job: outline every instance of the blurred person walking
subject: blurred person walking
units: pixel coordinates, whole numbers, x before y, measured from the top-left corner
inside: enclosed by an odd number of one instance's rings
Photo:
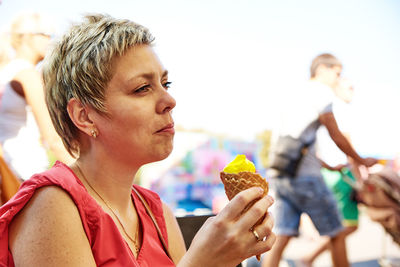
[[[278,266],[284,250],[292,237],[298,236],[301,213],[307,213],[321,236],[330,236],[329,243],[331,250],[333,265],[343,267],[349,266],[345,244],[345,236],[336,203],[332,193],[327,187],[321,174],[321,162],[317,157],[315,144],[317,131],[321,125],[325,126],[331,138],[344,153],[360,164],[370,166],[376,163],[376,159],[360,157],[339,129],[332,111],[333,90],[337,85],[342,69],[342,64],[336,57],[330,54],[321,54],[313,60],[310,68],[311,78],[308,84],[301,92],[303,97],[295,99],[291,106],[292,111],[284,121],[277,140],[273,143],[270,166],[271,187],[275,189],[276,196],[275,215],[276,220],[275,229],[277,240],[271,251],[264,256],[262,266],[267,267]]]
[[[49,160],[47,154],[47,149],[51,150],[57,158],[66,162],[71,162],[71,158],[63,146],[52,125],[44,99],[43,84],[41,75],[36,66],[44,57],[49,45],[50,37],[54,31],[51,23],[43,15],[36,13],[24,13],[14,19],[11,25],[9,36],[11,45],[15,52],[15,57],[2,70],[1,76],[4,84],[4,88],[0,106],[0,144],[3,149],[3,156],[12,171],[22,180],[26,180],[33,174],[49,168]]]
[[[337,202],[342,219],[342,223],[344,227],[344,234],[346,237],[358,229],[359,216],[358,203],[354,198],[353,191],[351,184],[361,177],[359,171],[358,164],[348,157],[341,151],[337,147],[330,137],[325,127],[321,127],[317,133],[317,154],[321,161],[323,167],[321,171],[326,184],[333,193]],[[350,104],[353,98],[354,93],[354,89],[351,82],[347,79],[341,78],[337,86],[334,90],[336,96],[332,104],[333,113],[337,121],[339,128],[349,141],[351,142],[350,134],[352,126],[358,123],[352,115],[353,113]],[[300,262],[301,266],[311,266],[315,259],[322,253],[329,248],[329,237],[321,237],[317,242],[317,246],[312,250],[301,258]]]

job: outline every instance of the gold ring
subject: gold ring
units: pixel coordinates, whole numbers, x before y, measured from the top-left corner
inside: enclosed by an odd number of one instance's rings
[[[261,240],[257,232],[255,231],[257,230],[252,230],[252,232],[254,236],[256,239],[256,241],[261,241]]]

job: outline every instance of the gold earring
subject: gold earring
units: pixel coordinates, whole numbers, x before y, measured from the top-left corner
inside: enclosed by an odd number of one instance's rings
[[[91,136],[95,138],[97,138],[97,131],[93,129],[91,131]]]

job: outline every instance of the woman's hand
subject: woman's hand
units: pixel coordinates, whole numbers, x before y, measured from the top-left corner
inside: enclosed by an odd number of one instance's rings
[[[275,236],[271,230],[273,226],[273,219],[267,210],[272,205],[273,201],[272,197],[267,196],[260,199],[249,209],[243,213],[246,206],[252,201],[262,196],[262,189],[255,187],[243,191],[236,195],[224,209],[216,216],[208,219],[196,235],[188,251],[182,259],[178,266],[236,266],[245,259],[254,255],[258,255],[270,250],[275,240]],[[258,241],[256,235],[250,230],[254,225],[265,213],[266,215],[261,224],[257,225],[254,229],[259,237]]]

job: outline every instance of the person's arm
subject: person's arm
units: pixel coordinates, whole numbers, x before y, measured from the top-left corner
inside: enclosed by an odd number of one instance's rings
[[[96,266],[89,242],[83,228],[81,219],[77,208],[68,193],[57,187],[53,186],[48,186],[37,190],[32,198],[19,214],[14,219],[11,223],[9,229],[9,246],[16,266],[79,266],[85,267]]]
[[[360,168],[365,167],[356,161],[354,160],[350,157],[347,158],[349,164],[349,168],[352,173],[357,180],[361,180],[362,178],[362,177],[361,173]],[[352,142],[350,135],[351,134],[346,133],[343,133],[344,135],[351,144]]]
[[[334,171],[338,171],[343,170],[341,169],[347,166],[344,164],[339,164],[335,166],[332,166],[326,163],[326,162],[319,158],[320,162],[322,167],[327,169],[330,170]]]
[[[273,221],[272,217],[267,211],[273,202],[272,198],[268,196],[260,199],[261,193],[259,188],[250,188],[236,195],[220,213],[214,217],[210,217],[204,224],[194,238],[187,252],[182,258],[177,267],[184,267],[211,266],[217,267],[228,266],[236,266],[245,259],[255,255],[259,255],[271,249],[277,237],[272,233]],[[266,237],[265,240],[256,240],[255,235],[249,229],[266,213],[265,219],[255,229],[260,238]],[[259,199],[251,208],[244,212],[245,207],[254,200]]]
[[[31,108],[39,129],[41,135],[45,143],[58,159],[66,164],[72,163],[74,160],[64,147],[61,139],[56,132],[53,125],[45,102],[43,82],[41,76],[35,68],[30,68],[20,72],[14,77],[14,81],[19,83],[22,87],[25,98],[28,104]]]
[[[341,132],[338,127],[336,120],[332,112],[328,112],[320,115],[319,120],[321,124],[325,126],[330,136],[335,143],[346,155],[350,157],[355,161],[361,164],[369,167],[376,164],[376,159],[370,158],[363,158],[359,156],[345,136]]]
[[[176,266],[186,252],[186,249],[183,236],[177,221],[171,209],[164,203],[163,204],[163,210],[164,216],[166,223],[168,238],[168,244],[170,255],[172,259]]]

